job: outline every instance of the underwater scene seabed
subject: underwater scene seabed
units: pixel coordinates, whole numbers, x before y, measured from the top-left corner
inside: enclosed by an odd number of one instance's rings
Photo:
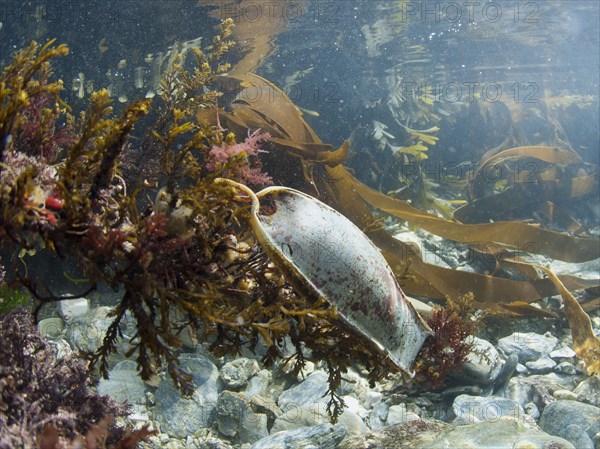
[[[600,449],[600,208],[598,169],[600,154],[600,4],[591,1],[491,2],[177,0],[41,1],[0,1],[0,448],[341,449],[375,448]]]

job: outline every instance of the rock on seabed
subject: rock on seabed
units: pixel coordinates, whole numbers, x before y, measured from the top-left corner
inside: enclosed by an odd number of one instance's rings
[[[432,449],[549,449],[578,449],[565,439],[547,434],[535,426],[531,426],[509,417],[502,417],[496,420],[464,425],[457,425],[434,421],[415,420],[358,437],[352,437],[342,442],[337,449]]]
[[[221,384],[216,366],[206,357],[199,355],[181,357],[179,366],[193,376],[193,384],[195,389],[191,397],[182,396],[168,376],[159,384],[155,394],[156,407],[154,411],[154,419],[160,423],[162,432],[180,438],[185,438],[202,428],[211,427],[216,417],[217,400]]]
[[[595,449],[593,439],[596,434],[600,432],[600,408],[595,406],[576,401],[568,400],[558,400],[547,405],[544,409],[540,419],[539,424],[542,429],[550,434],[560,436],[568,440],[572,443],[579,449]]]
[[[343,425],[321,424],[310,427],[304,427],[292,430],[279,432],[273,434],[254,443],[250,449],[336,449],[346,435],[346,429]]]
[[[531,332],[527,333],[523,332],[516,332],[511,335],[500,339],[497,346],[506,354],[517,354],[519,362],[523,364],[527,362],[536,360],[545,355],[549,355],[558,343],[558,339],[550,334],[543,335]]]

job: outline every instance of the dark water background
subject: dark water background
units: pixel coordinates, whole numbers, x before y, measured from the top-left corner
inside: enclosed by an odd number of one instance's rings
[[[505,125],[507,110],[520,109],[525,134],[532,136],[528,144],[535,144],[536,136],[551,133],[546,102],[567,102],[551,119],[558,120],[569,142],[585,161],[599,163],[599,43],[600,3],[593,1],[456,2],[351,1],[281,2],[236,2],[201,5],[195,0],[20,1],[2,0],[0,4],[0,64],[5,65],[14,51],[34,39],[42,43],[51,38],[68,44],[72,53],[57,63],[56,71],[65,82],[67,100],[76,105],[85,103],[76,96],[79,73],[96,89],[114,84],[130,100],[146,92],[150,68],[146,56],[168,51],[170,46],[213,34],[217,18],[232,16],[239,21],[255,22],[257,32],[282,15],[287,19],[287,29],[276,37],[277,48],[257,71],[283,88],[299,106],[319,113],[319,118],[306,114],[306,119],[324,141],[337,145],[358,129],[371,126],[374,119],[389,124],[387,103],[390,93],[389,76],[396,76],[406,86],[428,86],[433,88],[442,109],[454,116],[452,121],[442,122],[439,144],[429,152],[432,158],[459,163],[469,159],[476,162],[481,154],[499,143],[493,133]],[[484,99],[491,110],[486,121],[455,105],[472,103],[474,96]],[[145,88],[134,87],[136,69],[145,73]],[[368,47],[366,34],[376,35],[381,30],[376,47]]]

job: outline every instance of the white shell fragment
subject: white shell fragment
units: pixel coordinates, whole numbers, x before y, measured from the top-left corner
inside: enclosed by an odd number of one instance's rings
[[[239,188],[253,197],[252,228],[263,249],[295,286],[311,297],[322,297],[335,306],[341,319],[350,329],[367,338],[402,371],[409,372],[420,349],[430,332],[427,326],[409,303],[399,286],[389,266],[379,250],[363,232],[343,215],[313,197],[290,188],[280,187],[269,187],[255,195],[246,187],[227,180],[221,180]],[[259,211],[259,199],[265,207]]]

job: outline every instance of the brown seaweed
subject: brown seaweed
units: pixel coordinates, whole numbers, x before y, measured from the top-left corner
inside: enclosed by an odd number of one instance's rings
[[[433,215],[419,211],[404,201],[395,199],[374,190],[354,179],[353,184],[361,197],[372,206],[415,224],[432,233],[452,240],[473,245],[505,248],[524,251],[546,255],[552,258],[569,262],[581,262],[595,259],[600,253],[600,240],[595,238],[576,237],[563,233],[544,229],[536,225],[515,221],[509,221],[479,224],[464,224],[454,221],[445,220]]]
[[[600,375],[600,339],[594,334],[589,316],[583,309],[579,303],[567,289],[558,277],[549,269],[538,265],[538,268],[547,274],[551,281],[555,284],[561,295],[564,305],[564,310],[568,320],[572,335],[574,348],[577,357],[585,362],[587,371],[591,375]]]
[[[527,146],[514,148],[493,153],[487,152],[482,158],[477,168],[470,177],[468,185],[469,202],[454,212],[454,218],[464,223],[474,223],[500,219],[510,211],[530,210],[546,202],[566,201],[596,192],[598,187],[598,176],[595,166],[584,164],[577,153],[569,149],[541,146]],[[487,192],[501,181],[508,185],[504,190]]]

